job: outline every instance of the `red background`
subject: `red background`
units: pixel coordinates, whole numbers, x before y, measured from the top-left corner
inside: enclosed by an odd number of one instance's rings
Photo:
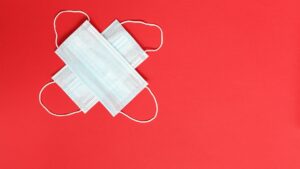
[[[114,1],[69,0],[59,1],[50,1],[32,0],[28,1],[2,0],[0,4],[1,14],[0,39],[0,102],[1,106],[0,119],[0,169],[24,168],[29,169],[53,169],[59,168],[70,169],[95,168],[115,169],[119,168],[138,169],[184,169],[300,169],[300,2],[296,0],[256,0],[249,2],[238,0],[221,1],[215,0],[144,1],[138,0]],[[159,52],[150,54],[149,58],[137,69],[149,83],[158,100],[160,109],[158,118],[151,123],[142,125],[133,122],[121,115],[114,118],[98,103],[88,114],[80,114],[64,118],[53,117],[45,112],[38,103],[38,91],[64,64],[54,53],[55,47],[54,42],[53,21],[55,14],[64,9],[81,9],[89,14],[94,25],[101,31],[114,20],[138,19],[162,25],[165,35],[165,44]],[[64,112],[78,109],[55,84],[44,93],[44,101],[53,111]],[[155,107],[151,98],[145,89],[126,109],[127,113],[141,119],[151,117]],[[152,28],[130,24],[125,26],[143,47],[155,47],[159,42],[159,32]],[[62,42],[85,18],[78,14],[66,14],[58,19],[59,42]]]

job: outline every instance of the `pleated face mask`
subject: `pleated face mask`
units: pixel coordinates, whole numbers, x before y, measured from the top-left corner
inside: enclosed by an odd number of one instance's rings
[[[78,12],[86,15],[88,19],[78,28],[58,47],[56,35],[56,44],[58,48],[55,52],[67,65],[52,77],[54,81],[47,84],[41,89],[39,97],[41,105],[50,113],[57,116],[65,116],[74,114],[82,111],[86,112],[99,101],[103,104],[110,113],[114,116],[120,113],[135,121],[143,123],[153,120],[157,114],[157,102],[151,90],[147,87],[147,83],[134,69],[147,58],[147,55],[122,26],[118,21],[114,21],[101,35],[93,26],[89,21],[89,18],[83,11],[62,11],[57,16],[66,12]],[[57,83],[81,110],[65,114],[55,114],[45,107],[41,100],[41,95],[44,90],[49,84]],[[148,120],[141,121],[134,119],[121,111],[135,96],[141,92],[145,87],[153,97],[155,102],[156,110],[154,117]],[[158,27],[160,29],[162,38],[162,32],[159,26],[138,21],[126,21],[122,23],[141,23],[146,25]],[[145,50],[151,52],[156,51],[161,47],[162,42],[158,49]],[[56,17],[53,24],[56,31],[55,23]]]

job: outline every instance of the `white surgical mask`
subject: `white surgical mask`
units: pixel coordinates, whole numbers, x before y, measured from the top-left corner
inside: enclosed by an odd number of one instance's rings
[[[147,54],[133,38],[116,19],[111,25],[102,32],[102,34],[110,43],[128,62],[132,66],[135,68],[145,60],[148,56]],[[88,87],[83,84],[77,76],[73,74],[71,70],[66,65],[51,78],[58,84],[69,96],[80,109],[85,113],[89,111],[98,101],[96,97],[88,88]]]
[[[135,121],[143,123],[153,120],[157,114],[157,109],[153,119],[144,121],[136,120],[121,111],[139,92],[145,88],[149,90],[154,99],[157,108],[157,103],[152,91],[147,87],[147,82],[133,69],[145,60],[148,56],[116,19],[103,33],[103,37],[87,20],[55,51],[67,65],[63,68],[55,75],[53,76],[53,80],[58,84],[75,103],[81,109],[78,111],[59,116],[71,115],[83,111],[85,113],[99,101],[108,109],[110,113],[114,116],[120,112],[127,117]],[[146,25],[158,27],[162,33],[160,27],[154,24],[149,24],[139,21],[126,21],[122,23],[141,23]],[[61,13],[68,12],[77,12],[85,14],[89,20],[89,18],[83,11],[63,11],[57,15],[58,17]],[[162,42],[158,49],[151,49],[145,51],[149,52],[157,51],[161,47]],[[42,91],[46,87],[55,82],[51,82],[43,87],[40,93],[40,100]],[[49,112],[49,110],[40,101],[43,107]],[[57,44],[57,35],[56,37],[56,46]],[[55,28],[56,17],[54,23]]]

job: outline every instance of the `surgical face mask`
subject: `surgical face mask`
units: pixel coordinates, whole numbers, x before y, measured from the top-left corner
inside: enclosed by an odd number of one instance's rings
[[[147,54],[133,38],[116,19],[111,25],[102,32],[102,34],[110,43],[127,61],[134,69],[145,60],[148,56]],[[62,88],[79,108],[85,113],[87,112],[99,101],[93,93],[89,90],[87,86],[82,83],[78,77],[67,67],[69,66],[64,66],[61,70],[56,73],[52,78],[55,82],[57,84]]]
[[[82,110],[59,116],[71,115],[81,111],[86,112],[96,103],[100,101],[108,110],[114,116],[120,112],[127,117],[138,122],[148,122],[156,117],[157,111],[152,119],[144,121],[136,120],[120,111],[144,88],[147,88],[154,99],[157,108],[157,101],[150,89],[146,86],[147,84],[133,68],[134,68],[147,58],[147,55],[122,26],[118,21],[114,21],[103,33],[103,37],[87,20],[55,51],[67,65],[56,74],[53,79],[69,96]],[[39,96],[41,105],[50,113],[49,109],[44,106],[41,101],[41,94],[45,87],[55,82],[51,82],[42,88]],[[126,21],[123,23],[140,23],[161,28],[153,24],[148,24],[138,21]],[[149,52],[157,51],[158,49],[145,50]],[[86,14],[80,11],[63,11],[66,12],[77,12]],[[60,12],[57,16],[61,14]]]

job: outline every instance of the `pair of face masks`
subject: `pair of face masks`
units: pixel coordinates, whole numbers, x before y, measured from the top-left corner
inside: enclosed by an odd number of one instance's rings
[[[43,108],[49,113],[56,116],[67,116],[82,112],[86,113],[99,101],[103,104],[110,113],[114,116],[120,113],[137,122],[144,123],[149,122],[156,118],[158,111],[158,105],[155,97],[151,90],[147,87],[148,83],[138,74],[135,68],[145,60],[148,56],[146,52],[154,52],[161,48],[163,41],[163,36],[161,28],[158,25],[145,23],[140,21],[125,21],[120,23],[116,20],[100,34],[90,22],[89,16],[85,13],[81,11],[69,11],[63,11],[57,14],[54,20],[55,39],[57,48],[55,53],[67,64],[52,77],[53,81],[46,84],[41,90],[39,94],[39,101]],[[56,114],[52,112],[42,103],[41,98],[42,93],[46,87],[55,83],[63,89],[63,90],[80,109],[80,110],[66,114]],[[121,25],[126,23],[137,23],[157,27],[161,32],[161,45],[156,49],[143,50],[138,44]],[[129,116],[121,111],[131,100],[145,88],[149,91],[154,100],[156,108],[155,116],[148,120],[137,120]],[[84,14],[88,19],[81,25],[59,46],[57,43],[56,20],[60,15],[67,12]]]

